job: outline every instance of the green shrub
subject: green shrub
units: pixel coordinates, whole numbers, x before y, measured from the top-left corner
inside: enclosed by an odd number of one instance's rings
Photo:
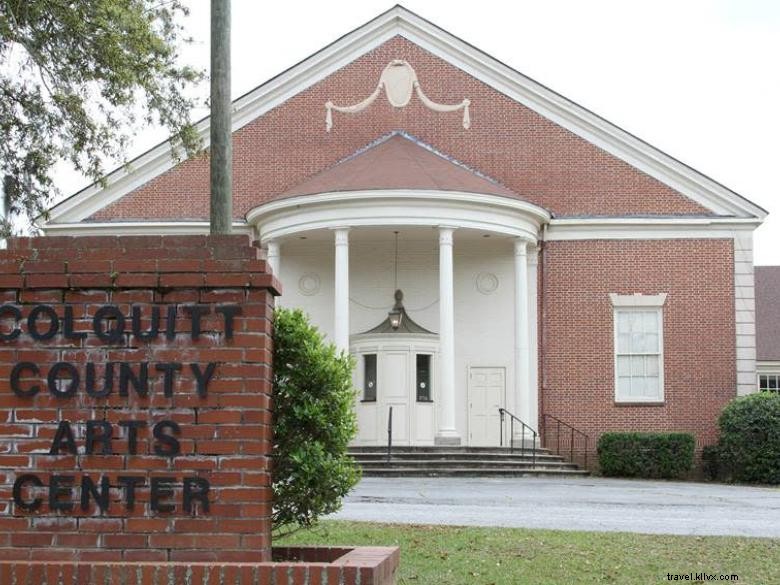
[[[720,478],[721,474],[720,453],[719,446],[717,445],[708,445],[704,447],[702,453],[703,473],[706,479],[712,480],[716,480]]]
[[[721,477],[737,481],[773,484],[780,484],[780,393],[761,392],[735,399],[725,407],[719,419],[720,435],[718,447]]]
[[[322,336],[300,310],[277,309],[274,316],[273,389],[273,428],[274,432],[272,486],[274,498],[273,511],[273,529],[277,533],[313,525],[319,517],[337,511],[341,506],[341,500],[359,480],[360,472],[353,459],[346,454],[347,445],[357,432],[356,416],[353,409],[355,395],[351,375],[354,362],[348,354],[338,352],[333,344],[325,343]]]
[[[601,472],[607,476],[655,478],[680,478],[692,470],[695,441],[691,434],[683,433],[654,433],[611,432],[601,435],[597,448]]]

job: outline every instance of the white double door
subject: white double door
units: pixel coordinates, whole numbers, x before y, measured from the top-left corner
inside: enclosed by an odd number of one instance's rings
[[[414,349],[396,349],[386,348],[377,353],[376,401],[358,403],[358,444],[371,445],[386,445],[388,440],[388,432],[389,413],[392,408],[392,445],[433,445],[435,432],[435,357],[428,351],[421,351],[427,355],[432,355],[431,372],[431,380],[434,384],[431,401],[421,401],[417,399],[416,384],[416,358],[418,352]]]

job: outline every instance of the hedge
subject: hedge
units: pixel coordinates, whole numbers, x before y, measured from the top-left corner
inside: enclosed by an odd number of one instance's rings
[[[711,476],[734,481],[770,484],[780,484],[780,393],[760,392],[732,400],[724,409],[719,419],[720,438],[716,449],[710,448],[708,454],[712,467]]]
[[[604,476],[654,478],[680,478],[692,470],[695,442],[693,435],[686,433],[647,433],[625,432],[608,432],[600,436],[597,448],[601,472]]]

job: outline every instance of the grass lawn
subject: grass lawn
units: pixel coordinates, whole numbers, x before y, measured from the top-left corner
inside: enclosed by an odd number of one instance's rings
[[[401,546],[401,566],[397,584],[445,585],[582,584],[607,583],[636,585],[681,582],[667,580],[667,573],[694,574],[694,580],[686,583],[714,582],[695,580],[696,573],[714,574],[717,583],[721,575],[738,575],[740,584],[780,584],[780,539],[766,539],[731,537],[693,537],[620,533],[574,532],[543,530],[404,525],[327,521],[315,529],[296,533],[284,539],[275,540],[273,544],[367,545]]]

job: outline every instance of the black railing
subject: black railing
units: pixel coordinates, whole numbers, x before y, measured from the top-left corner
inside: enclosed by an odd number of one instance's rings
[[[544,413],[542,420],[543,445],[547,448],[555,451],[557,455],[567,456],[571,463],[582,465],[583,469],[588,469],[589,438],[587,434],[552,415]]]
[[[509,416],[509,441],[510,453],[514,453],[515,432],[514,434],[515,421],[521,426],[521,456],[525,456],[527,432],[528,430],[532,436],[532,445],[531,449],[532,461],[532,465],[535,469],[536,461],[537,431],[528,425],[512,413],[503,408],[499,408],[500,420],[500,446],[504,447],[505,421],[505,417]]]
[[[388,464],[391,460],[392,454],[392,429],[393,407],[390,405],[388,413],[388,418],[387,433],[388,437],[387,446],[387,454],[386,456]]]

